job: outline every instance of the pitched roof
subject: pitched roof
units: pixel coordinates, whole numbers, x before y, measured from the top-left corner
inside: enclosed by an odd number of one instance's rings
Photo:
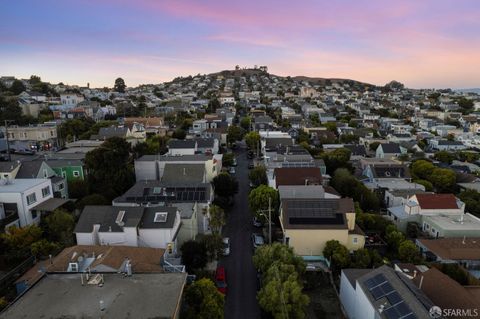
[[[276,184],[277,187],[281,185],[299,185],[314,184],[321,185],[322,181],[322,177],[321,173],[320,168],[316,167],[298,167],[293,168],[275,168],[274,172]]]
[[[197,138],[195,139],[198,148],[213,148],[215,143],[213,138]]]
[[[178,149],[195,148],[196,142],[195,140],[179,140],[173,139],[168,142],[168,148],[171,149]]]
[[[385,154],[394,154],[401,153],[399,144],[394,143],[385,143],[378,146],[382,147],[382,149]]]
[[[421,289],[432,301],[436,305],[443,309],[445,308],[454,309],[474,309],[478,308],[479,301],[474,294],[454,280],[436,268],[433,267],[412,279],[417,286],[420,286],[420,281],[422,281]]]
[[[417,194],[415,195],[419,204],[422,209],[458,209],[457,201],[456,197],[452,194],[430,194],[427,193],[423,194]]]
[[[16,178],[36,178],[42,165],[43,161],[41,160],[36,160],[32,161],[25,161],[21,163],[21,166],[16,176]]]
[[[377,178],[411,178],[410,173],[408,168],[406,165],[398,164],[376,164],[370,166],[372,172],[374,177]]]
[[[454,260],[480,260],[480,237],[476,238],[450,238],[428,239],[417,239],[420,243],[437,256],[443,259]]]
[[[350,150],[351,151],[351,155],[358,156],[366,156],[367,154],[366,149],[364,145],[350,144],[344,145],[344,147]]]
[[[140,228],[147,229],[168,228],[172,228],[174,224],[176,217],[177,207],[157,206],[159,207],[147,207],[144,212],[140,226]],[[166,217],[165,221],[155,221],[157,217],[157,213],[166,213]]]
[[[90,206],[85,206],[75,227],[74,233],[92,233],[94,225],[100,225],[99,232],[105,232],[109,231],[116,232],[122,232],[124,227],[136,227],[140,222],[143,215],[144,207],[130,207],[110,206],[88,205]],[[126,211],[122,220],[124,226],[119,226],[116,222],[117,217],[120,211]]]

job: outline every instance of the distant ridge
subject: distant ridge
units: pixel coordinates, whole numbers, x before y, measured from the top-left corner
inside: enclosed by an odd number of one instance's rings
[[[454,91],[469,93],[473,93],[480,94],[480,88],[470,88],[468,89],[457,89]]]

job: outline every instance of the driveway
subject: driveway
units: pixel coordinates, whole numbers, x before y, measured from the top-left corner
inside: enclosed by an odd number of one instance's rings
[[[236,151],[237,162],[236,177],[239,183],[239,191],[235,198],[235,202],[228,216],[226,225],[223,231],[225,237],[229,237],[231,242],[231,254],[227,257],[223,257],[220,263],[224,265],[226,269],[228,289],[228,293],[226,297],[225,312],[225,318],[230,319],[260,318],[260,310],[256,298],[257,287],[256,272],[252,262],[252,256],[253,252],[251,240],[251,235],[255,229],[252,224],[252,217],[248,208],[248,194],[249,188],[248,171],[248,161],[245,148]]]

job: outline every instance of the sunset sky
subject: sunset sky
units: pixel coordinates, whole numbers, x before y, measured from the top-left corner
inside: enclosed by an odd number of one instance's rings
[[[112,86],[116,77],[123,76],[128,86],[168,81],[176,77],[214,72],[241,66],[268,65],[270,73],[278,75],[301,75],[332,78],[347,78],[382,85],[394,79],[414,88],[463,88],[480,87],[480,0],[410,0],[406,1],[368,0],[309,1],[258,0],[254,1],[162,0],[77,0],[1,0],[0,5],[0,75],[12,75],[25,78],[35,74],[50,82],[84,85],[88,82],[93,86]]]

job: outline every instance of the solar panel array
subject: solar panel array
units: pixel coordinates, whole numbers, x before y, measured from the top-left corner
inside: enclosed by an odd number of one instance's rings
[[[283,162],[282,164],[282,168],[300,168],[311,167],[315,167],[315,163],[308,161],[310,162]]]
[[[143,203],[153,203],[173,201],[205,201],[207,198],[207,191],[206,187],[167,187],[165,188],[156,187],[152,188],[143,188],[143,196],[134,196],[126,197],[126,201],[130,202]]]
[[[365,285],[366,285],[369,291],[375,300],[378,300],[385,297],[390,305],[383,310],[383,313],[387,319],[413,319],[417,318],[400,295],[387,280],[383,274],[377,274],[377,275],[365,281]]]
[[[338,207],[338,201],[320,200],[305,200],[299,201],[293,200],[295,201],[288,201],[288,213],[290,218],[301,218],[305,217],[310,218],[334,218]]]

